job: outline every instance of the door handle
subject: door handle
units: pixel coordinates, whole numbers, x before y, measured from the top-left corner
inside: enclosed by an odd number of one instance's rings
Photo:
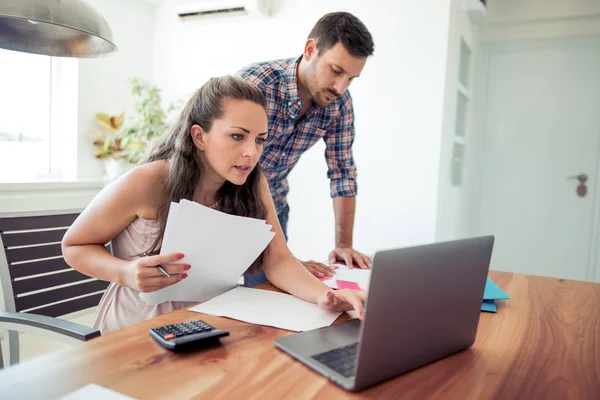
[[[576,189],[576,192],[579,197],[585,197],[587,193],[587,188],[586,183],[588,179],[588,175],[584,173],[581,174],[567,177],[567,179],[576,179],[580,182]]]
[[[580,181],[583,185],[588,179],[588,175],[584,173],[581,174],[567,177],[568,180],[572,179],[576,179]]]

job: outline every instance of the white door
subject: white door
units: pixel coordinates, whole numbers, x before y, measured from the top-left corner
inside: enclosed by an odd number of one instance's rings
[[[496,240],[491,269],[580,280],[594,280],[593,272],[594,259],[599,244],[593,237],[593,228],[599,222],[595,213],[598,181],[600,142],[600,38],[558,40],[518,45],[498,45],[488,47],[487,88],[484,133],[481,158],[479,233],[496,234]],[[568,178],[580,174],[586,174],[587,195],[580,197],[577,193],[578,180]]]

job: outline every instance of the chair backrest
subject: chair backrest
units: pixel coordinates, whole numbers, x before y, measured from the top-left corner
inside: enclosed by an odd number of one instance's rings
[[[61,242],[66,231],[79,215],[80,211],[61,211],[55,212],[0,215],[0,281],[2,285],[4,301],[7,311],[18,312],[25,312],[55,317],[97,306],[104,291],[109,283],[84,275],[68,266],[62,257]]]

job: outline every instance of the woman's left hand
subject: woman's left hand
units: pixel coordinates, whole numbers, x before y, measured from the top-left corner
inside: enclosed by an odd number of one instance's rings
[[[364,318],[364,306],[363,304],[368,294],[364,291],[360,291],[347,289],[335,290],[331,289],[323,293],[319,298],[317,302],[318,306],[326,310],[339,312],[355,310],[361,320]]]

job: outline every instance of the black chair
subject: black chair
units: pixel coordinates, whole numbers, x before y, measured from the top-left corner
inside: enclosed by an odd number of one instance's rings
[[[100,332],[89,327],[56,318],[63,315],[97,306],[109,283],[82,274],[68,266],[62,256],[61,241],[68,228],[75,220],[81,211],[61,211],[55,212],[0,215],[0,279],[6,311],[0,311],[0,329],[6,329],[9,354],[9,366],[19,363],[19,347],[18,332],[28,332],[42,334],[70,343],[85,341],[100,336]],[[0,347],[0,369],[3,368],[2,352]]]

